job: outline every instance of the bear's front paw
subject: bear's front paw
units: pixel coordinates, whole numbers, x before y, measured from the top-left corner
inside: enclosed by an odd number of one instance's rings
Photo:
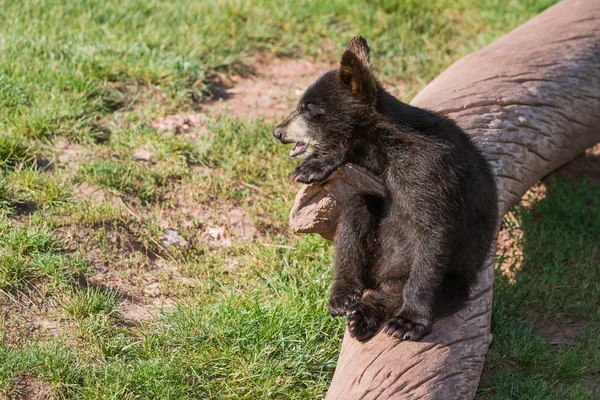
[[[326,159],[311,159],[301,163],[296,167],[292,173],[291,178],[292,179],[305,184],[324,181],[333,171],[335,167],[331,165],[330,161]]]
[[[403,318],[402,316],[397,316],[388,321],[384,330],[385,332],[394,337],[401,340],[407,340],[418,341],[431,332],[432,328],[432,324],[430,323],[424,324],[416,323],[407,318]]]
[[[332,293],[331,297],[330,297],[328,306],[331,316],[336,317],[340,316],[345,315],[349,307],[361,299],[362,293],[361,291],[355,291],[350,293]]]
[[[365,341],[374,336],[377,332],[381,323],[379,314],[371,307],[367,303],[359,302],[351,306],[348,311],[347,321],[347,325],[350,335],[360,341]]]

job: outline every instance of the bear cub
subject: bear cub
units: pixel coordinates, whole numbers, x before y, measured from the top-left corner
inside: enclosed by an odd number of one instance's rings
[[[487,162],[465,133],[451,119],[402,103],[387,92],[372,73],[369,48],[365,39],[358,36],[350,41],[341,59],[340,67],[321,76],[303,94],[296,109],[274,129],[273,135],[284,144],[296,143],[289,156],[302,160],[292,173],[292,178],[305,184],[322,181],[345,162],[359,165],[380,176],[385,184],[387,194],[384,198],[367,194],[355,195],[340,217],[334,242],[335,248],[334,282],[328,310],[334,316],[347,316],[347,326],[351,335],[359,340],[368,340],[381,329],[400,340],[419,340],[431,332],[434,317],[458,311],[465,302],[495,238],[497,218],[497,194],[493,175]]]

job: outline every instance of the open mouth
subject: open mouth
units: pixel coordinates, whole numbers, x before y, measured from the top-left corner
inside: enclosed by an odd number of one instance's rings
[[[290,153],[290,157],[295,157],[301,154],[306,150],[307,146],[307,144],[303,142],[297,142],[295,146],[291,151]]]

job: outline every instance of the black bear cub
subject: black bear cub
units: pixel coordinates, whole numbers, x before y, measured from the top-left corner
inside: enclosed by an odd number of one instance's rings
[[[297,143],[289,155],[303,160],[292,173],[292,177],[303,184],[322,181],[344,163],[358,164],[383,178],[387,192],[385,198],[364,194],[355,196],[340,218],[335,239],[334,283],[328,311],[334,316],[347,315],[347,326],[351,335],[360,340],[368,340],[383,326],[384,331],[398,339],[417,340],[431,332],[433,317],[457,311],[463,305],[495,238],[497,217],[497,198],[495,182],[487,162],[465,133],[448,118],[402,103],[387,92],[372,74],[369,48],[365,39],[359,36],[352,39],[341,59],[340,68],[324,74],[307,89],[295,110],[273,130],[273,135],[283,143]]]

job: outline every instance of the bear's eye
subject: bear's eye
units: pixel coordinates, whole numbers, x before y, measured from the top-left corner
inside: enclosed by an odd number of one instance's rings
[[[307,118],[315,119],[319,119],[325,112],[324,111],[320,106],[315,103],[309,102],[311,103],[306,103],[304,104],[304,108],[302,109],[303,115]]]
[[[301,103],[301,111],[311,112],[315,111],[318,107],[316,107],[316,104],[312,102]]]

